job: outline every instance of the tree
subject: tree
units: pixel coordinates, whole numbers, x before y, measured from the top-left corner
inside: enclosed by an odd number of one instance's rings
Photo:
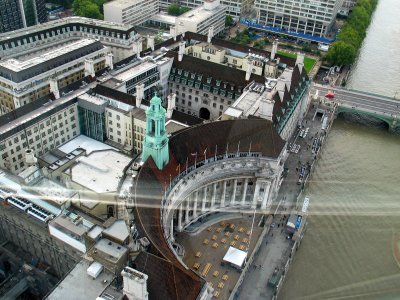
[[[225,22],[225,27],[229,27],[233,25],[234,22],[232,16],[228,15],[226,15]]]
[[[329,49],[326,59],[331,65],[339,65],[339,66],[352,64],[355,60],[356,56],[356,50],[353,46],[341,41],[338,41],[333,43]]]
[[[344,26],[341,31],[337,38],[337,41],[341,41],[351,45],[355,47],[353,48],[359,48],[361,45],[362,41],[362,37],[361,37],[359,32],[354,29],[353,27],[349,26]]]
[[[101,13],[98,5],[90,0],[74,0],[73,5],[73,10],[76,15],[95,19],[103,19],[103,15]]]
[[[178,16],[190,10],[190,8],[181,6],[176,4],[172,4],[168,6],[167,11],[169,15]]]

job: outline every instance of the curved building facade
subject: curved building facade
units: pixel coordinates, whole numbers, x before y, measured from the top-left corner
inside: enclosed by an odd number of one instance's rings
[[[145,254],[141,253],[135,261],[135,268],[140,271],[149,275],[149,297],[157,299],[206,299],[210,293],[203,279],[187,267],[175,253],[173,247],[175,231],[181,231],[188,225],[205,215],[220,211],[245,210],[263,212],[267,213],[280,185],[286,151],[285,142],[278,134],[270,121],[256,118],[248,119],[222,121],[204,124],[179,131],[169,139],[169,161],[162,170],[158,169],[152,157],[148,157],[139,173],[134,190],[135,196],[134,215],[139,237],[146,237],[150,244]],[[147,263],[149,257],[162,261],[156,268]],[[174,279],[172,283],[166,281],[170,276]]]

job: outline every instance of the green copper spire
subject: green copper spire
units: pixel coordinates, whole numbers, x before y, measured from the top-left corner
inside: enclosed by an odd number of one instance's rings
[[[150,106],[146,112],[146,133],[143,145],[142,160],[144,161],[150,156],[152,157],[158,168],[161,170],[165,167],[169,160],[169,156],[168,139],[167,134],[165,128],[165,118],[166,110],[162,107],[161,103],[161,99],[157,96],[156,92],[154,96],[150,102]]]

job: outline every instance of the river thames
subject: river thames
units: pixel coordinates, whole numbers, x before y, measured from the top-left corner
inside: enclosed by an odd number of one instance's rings
[[[355,124],[339,118],[335,121],[315,169],[306,193],[311,196],[310,215],[307,231],[290,270],[280,295],[281,299],[400,299],[400,269],[393,256],[393,237],[400,232],[400,186],[398,177],[400,168],[400,136],[391,134],[385,129],[374,128]],[[380,0],[359,57],[350,77],[349,88],[400,98],[400,2],[396,0]]]

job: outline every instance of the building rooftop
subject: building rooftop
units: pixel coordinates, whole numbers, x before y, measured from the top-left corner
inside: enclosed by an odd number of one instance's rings
[[[160,13],[155,15],[151,17],[150,16],[150,21],[152,21],[161,22],[166,24],[175,25],[175,22],[177,18],[178,17],[169,15],[168,14],[164,12],[160,12]]]
[[[88,236],[94,240],[96,240],[101,234],[103,230],[103,228],[97,225],[91,229],[88,233]]]
[[[204,5],[200,6],[195,8],[177,17],[178,22],[181,20],[189,20],[194,22],[198,24],[199,23],[215,15],[215,10],[210,10],[206,9]],[[221,5],[219,5],[215,7],[217,8],[215,9],[221,9],[226,6]]]
[[[63,46],[46,52],[38,56],[24,61],[20,61],[16,59],[10,59],[0,62],[0,66],[8,69],[15,72],[20,72],[24,70],[46,62],[55,58],[65,55],[65,54],[76,50],[92,44],[99,43],[93,39],[82,39]]]
[[[91,229],[94,225],[94,224],[73,213],[69,212],[70,213],[64,214],[64,213],[59,216],[53,220],[51,221],[51,225],[56,226],[59,228],[63,228],[77,236],[81,237],[82,236]]]
[[[95,299],[107,288],[113,279],[114,275],[106,270],[104,269],[99,275],[96,279],[87,274],[87,270],[90,266],[89,262],[82,260],[77,264],[74,268],[59,284],[50,294],[47,299],[49,300],[70,299],[78,300]]]
[[[136,5],[140,2],[143,2],[140,0],[115,0],[104,4],[104,6],[108,6],[116,8],[120,8],[122,9],[131,7]]]
[[[100,27],[108,28],[121,31],[133,31],[133,26],[129,25],[111,22],[82,17],[72,16],[74,17],[69,17],[47,22],[33,26],[0,34],[0,40],[4,41],[12,39],[20,36],[29,35],[42,31],[65,25],[74,24],[79,24],[90,25]]]
[[[124,220],[116,220],[112,225],[104,230],[103,233],[108,235],[109,236],[113,237],[118,240],[122,242],[126,240],[129,236],[129,234],[127,226]]]
[[[68,189],[55,182],[44,177],[43,177],[31,187],[31,189],[42,196],[45,200],[49,200],[54,202],[60,205],[64,204],[66,201],[71,200],[72,197],[77,194],[77,191],[70,189]]]
[[[170,120],[166,122],[166,129],[167,133],[171,133],[169,134],[176,132],[180,130],[188,127],[188,125],[172,120]]]
[[[131,79],[132,78],[149,70],[156,67],[157,65],[153,62],[149,61],[145,61],[143,62],[125,70],[122,72],[114,76],[114,80],[115,79],[119,81],[124,82]]]
[[[73,151],[78,148],[81,148],[86,150],[86,155],[88,155],[95,151],[104,150],[111,150],[118,151],[118,150],[108,145],[93,139],[84,135],[80,135],[58,148],[60,150],[64,152],[65,153],[69,153]]]
[[[97,254],[100,255],[98,252],[102,252],[103,254],[107,255],[106,259],[110,261],[116,262],[122,258],[128,251],[129,250],[125,247],[117,243],[115,243],[105,238],[102,238],[96,243],[94,247],[96,252],[97,249]]]
[[[88,189],[98,193],[111,193],[117,191],[120,181],[124,175],[124,169],[128,166],[132,159],[132,158],[114,150],[103,150],[99,151],[95,151],[87,156],[82,157],[77,160],[77,164],[70,169],[71,175],[71,180]]]

